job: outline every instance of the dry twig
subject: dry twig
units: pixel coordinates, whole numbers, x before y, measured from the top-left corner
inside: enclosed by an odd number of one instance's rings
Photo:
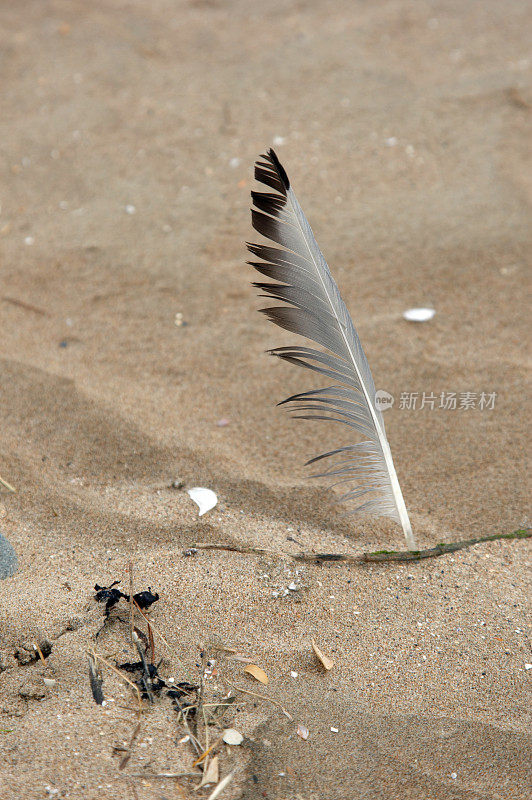
[[[41,308],[33,304],[14,298],[7,296],[2,296],[2,300],[11,304],[36,313],[40,315],[47,315],[48,312]]]
[[[266,555],[278,558],[291,558],[298,561],[320,564],[338,562],[351,564],[418,561],[451,553],[483,543],[498,540],[524,539],[532,537],[532,528],[518,530],[510,533],[493,534],[481,537],[458,541],[438,544],[434,547],[416,551],[377,551],[364,553],[359,555],[326,553],[307,553],[303,552],[295,554],[277,552],[260,548],[232,545],[221,543],[199,543],[194,545],[195,549],[210,550],[220,550],[245,554]]]

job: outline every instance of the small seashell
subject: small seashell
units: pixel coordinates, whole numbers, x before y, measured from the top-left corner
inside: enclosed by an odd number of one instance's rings
[[[429,320],[433,318],[436,313],[434,309],[430,308],[412,308],[407,310],[403,313],[403,317],[408,321],[417,322],[424,322]]]
[[[192,499],[199,507],[199,516],[201,516],[216,506],[218,501],[217,496],[214,491],[203,487],[194,487],[186,491]]]
[[[229,729],[225,730],[223,734],[223,740],[226,744],[233,745],[241,745],[243,741],[244,737],[240,732],[235,729]]]

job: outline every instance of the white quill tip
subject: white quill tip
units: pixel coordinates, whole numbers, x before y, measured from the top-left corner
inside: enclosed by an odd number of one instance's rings
[[[216,506],[218,501],[217,496],[213,490],[201,487],[195,487],[186,491],[190,497],[199,507],[199,516],[201,516]]]
[[[424,322],[429,320],[433,318],[436,313],[434,309],[430,308],[412,308],[407,310],[403,313],[403,317],[408,321],[417,322]]]

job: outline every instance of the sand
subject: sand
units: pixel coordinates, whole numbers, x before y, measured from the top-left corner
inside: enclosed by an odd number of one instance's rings
[[[253,161],[266,146],[276,146],[356,323],[378,386],[397,398],[384,420],[419,547],[528,525],[526,347],[529,324],[523,302],[530,240],[530,6],[525,2],[221,2],[56,1],[1,3],[2,115],[0,458],[0,476],[18,490],[0,492],[0,530],[18,553],[19,570],[1,583],[0,798],[98,800],[207,797],[211,788],[194,794],[192,781],[149,777],[157,773],[190,771],[193,757],[169,700],[148,706],[128,765],[120,772],[114,748],[128,742],[135,723],[135,700],[105,667],[106,707],[94,704],[88,683],[87,650],[121,661],[131,659],[127,607],[95,640],[104,612],[92,598],[94,585],[120,580],[128,591],[128,563],[133,563],[135,592],[150,586],[161,595],[149,615],[169,645],[155,638],[162,676],[196,681],[200,646],[220,641],[261,666],[270,678],[265,687],[243,673],[244,663],[218,654],[209,692],[225,680],[278,701],[294,717],[292,722],[272,703],[241,694],[225,723],[245,734],[243,746],[219,749],[221,776],[237,770],[221,800],[336,800],[411,798],[422,800],[518,800],[527,796],[530,747],[526,692],[532,655],[526,631],[530,582],[528,541],[498,541],[416,564],[315,566],[290,559],[299,550],[354,553],[403,547],[401,531],[386,520],[344,518],[331,490],[309,480],[303,462],[338,441],[339,431],[292,420],[274,405],[289,394],[312,387],[312,375],[267,358],[265,350],[294,340],[261,318],[242,244],[252,237],[248,204]],[[401,409],[400,393],[496,393],[494,409]],[[198,541],[266,548],[277,556],[202,551],[188,558],[182,552]],[[16,649],[44,637],[53,643],[47,663],[19,664]],[[218,493],[218,507],[201,517],[184,489],[204,485]],[[434,306],[435,319],[417,326],[402,319],[404,309]],[[326,674],[312,655],[311,637],[336,663]],[[299,723],[310,730],[306,742],[295,733]]]

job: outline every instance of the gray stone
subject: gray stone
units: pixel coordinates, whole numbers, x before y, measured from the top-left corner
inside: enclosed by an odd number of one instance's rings
[[[0,533],[0,579],[4,579],[13,575],[18,570],[18,560],[15,551],[9,541]]]

